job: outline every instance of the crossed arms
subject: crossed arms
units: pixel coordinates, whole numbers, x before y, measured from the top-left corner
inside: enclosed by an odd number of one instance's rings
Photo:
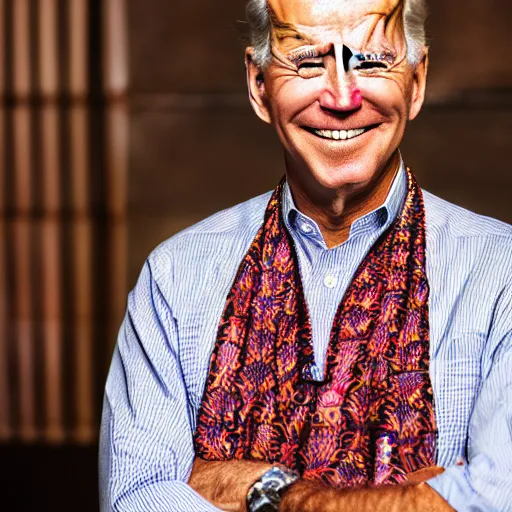
[[[439,494],[422,482],[441,473],[443,469],[434,467],[412,474],[406,485],[339,491],[317,482],[301,480],[294,484],[285,495],[280,508],[281,512],[341,512],[346,511],[371,512],[400,512],[406,510],[410,512],[442,512],[454,510]],[[247,461],[211,462],[196,458],[189,482],[190,486],[218,508],[231,512],[245,512],[245,499],[250,485],[273,466],[264,463]]]

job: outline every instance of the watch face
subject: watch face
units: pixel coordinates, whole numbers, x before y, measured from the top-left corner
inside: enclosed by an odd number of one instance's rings
[[[260,479],[256,481],[250,489],[247,498],[247,507],[250,512],[278,512],[283,491],[296,481],[300,477],[293,471],[285,469],[275,466],[263,475]]]

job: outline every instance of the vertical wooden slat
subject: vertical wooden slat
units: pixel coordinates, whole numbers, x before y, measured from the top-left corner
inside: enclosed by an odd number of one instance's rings
[[[32,243],[30,218],[31,208],[31,190],[32,186],[30,154],[31,142],[30,111],[28,105],[16,105],[13,115],[14,133],[14,167],[16,192],[15,197],[16,214],[13,222],[15,259],[14,257],[16,298],[15,302],[18,360],[20,436],[24,441],[32,441],[36,437],[35,414],[34,350],[33,311],[32,305],[33,301],[32,290],[31,261]]]
[[[50,442],[61,442],[64,438],[63,412],[62,335],[62,265],[60,250],[62,241],[61,228],[60,173],[59,148],[59,120],[58,105],[56,100],[58,91],[58,52],[57,29],[58,9],[57,0],[41,0],[39,12],[39,39],[40,84],[43,101],[41,112],[41,138],[42,156],[41,169],[43,176],[43,199],[44,211],[42,225],[43,312],[44,366],[45,390],[44,396],[45,406],[45,438]]]
[[[39,5],[39,63],[40,75],[39,80],[41,91],[46,102],[47,101],[55,98],[58,88],[58,0],[40,0]]]
[[[13,22],[13,62],[14,66],[13,81],[15,95],[19,98],[26,99],[30,92],[31,77],[30,76],[30,0],[16,0],[12,2]]]
[[[6,247],[4,215],[5,211],[4,197],[5,191],[5,162],[4,157],[5,153],[4,112],[3,106],[5,90],[5,56],[4,35],[3,30],[5,19],[4,20],[5,4],[4,0],[0,0],[0,101],[2,101],[2,105],[0,105],[0,441],[8,440],[11,436],[11,430],[9,380],[9,364],[8,366],[9,354],[8,352],[9,346],[7,338],[7,282],[5,254]]]
[[[117,97],[126,95],[128,80],[127,47],[127,33],[126,0],[109,0],[103,2],[104,10],[103,16],[104,20],[103,39],[105,43],[104,62],[103,72],[105,79],[105,89],[108,95]]]
[[[8,359],[9,361],[8,351],[9,345],[7,341],[7,326],[6,301],[7,297],[6,276],[6,265],[4,252],[5,240],[5,224],[2,217],[0,219],[0,315],[0,440],[8,440],[11,436],[10,400],[9,399],[9,373]]]
[[[17,0],[12,4],[13,22],[13,75],[14,95],[16,99],[13,116],[15,193],[14,246],[15,256],[14,260],[16,328],[16,336],[18,356],[19,408],[20,438],[26,441],[33,441],[36,437],[35,402],[34,345],[33,305],[31,266],[32,243],[30,217],[32,208],[31,129],[31,116],[27,101],[30,93],[31,82],[30,69],[30,8],[28,0]]]
[[[6,55],[4,27],[5,25],[5,0],[0,0],[0,97],[3,105],[4,96],[5,92],[5,63]]]
[[[30,71],[30,38],[29,27],[30,21],[29,0],[16,0],[12,6],[13,20],[13,91],[16,101],[22,104],[15,107],[14,120],[15,148],[16,199],[15,203],[18,212],[26,214],[31,210],[31,190],[30,141],[30,112],[25,105],[30,93],[31,80]]]
[[[26,441],[32,441],[36,436],[35,415],[33,341],[32,303],[30,262],[31,246],[31,226],[27,217],[20,217],[14,220],[14,248],[16,256],[15,263],[16,301],[15,305],[16,313],[16,336],[18,355],[19,402],[19,411],[20,437]]]
[[[70,29],[69,36],[69,51],[70,55],[69,60],[69,73],[70,93],[76,98],[83,98],[87,92],[88,75],[87,70],[88,48],[88,30],[87,26],[88,8],[88,0],[69,0],[69,25]]]
[[[14,106],[13,119],[14,136],[15,182],[15,201],[16,215],[20,217],[30,215],[32,208],[32,187],[31,164],[31,120],[30,109],[27,104],[21,103]]]
[[[4,109],[0,107],[0,218],[0,440],[8,440],[11,436],[10,398],[9,387],[9,377],[10,371],[8,363],[9,357],[9,345],[7,337],[8,333],[7,324],[7,279],[5,253],[6,246],[3,197],[5,180],[5,167],[3,158],[5,147],[4,140]],[[0,5],[0,9],[4,6]]]
[[[87,150],[87,112],[84,106],[74,106],[71,113],[72,121],[72,165],[74,184],[73,194],[75,211],[74,220],[74,251],[73,270],[75,321],[74,339],[75,343],[76,399],[76,441],[83,443],[89,442],[95,435],[95,420],[93,408],[94,371],[93,366],[93,345],[92,257],[93,242],[92,225],[89,208],[89,189],[88,185],[89,157]]]
[[[116,334],[125,309],[127,288],[127,242],[126,205],[125,195],[126,187],[128,138],[128,114],[126,104],[119,102],[109,106],[107,113],[107,133],[109,143],[107,150],[108,180],[109,242],[109,258],[108,262],[109,274],[109,309],[109,319],[108,338],[112,348],[116,340]]]
[[[30,265],[31,243],[29,216],[31,208],[31,174],[30,151],[31,141],[30,112],[27,105],[22,104],[16,106],[13,113],[14,142],[15,202],[16,214],[13,222],[14,234],[14,248],[16,256],[14,260],[16,297],[15,307],[16,313],[16,336],[18,355],[19,409],[20,436],[23,440],[30,441],[36,437],[35,415],[33,343],[31,263]],[[24,0],[15,3],[13,9],[14,21],[13,25],[14,35],[14,94],[20,102],[28,96],[30,79],[28,65],[29,59],[28,30],[28,4]]]
[[[44,396],[45,406],[45,438],[51,442],[61,442],[64,438],[62,406],[63,401],[62,362],[62,321],[61,298],[61,270],[60,259],[61,229],[59,220],[55,217],[45,219],[42,226],[43,258],[43,277],[44,315],[43,333],[44,339],[44,354],[45,392]]]
[[[73,239],[74,249],[73,273],[75,331],[74,329],[76,385],[76,424],[75,439],[80,443],[87,443],[94,439],[96,431],[93,401],[94,381],[93,350],[93,326],[92,269],[93,237],[90,205],[91,201],[89,181],[90,167],[88,129],[88,115],[86,107],[78,100],[86,96],[88,79],[87,70],[87,2],[83,0],[72,0],[69,5],[70,27],[70,92],[75,100],[71,108],[71,158],[72,190],[74,217]]]
[[[127,281],[127,239],[126,213],[128,134],[128,112],[126,98],[128,81],[127,46],[127,25],[125,0],[112,0],[104,3],[104,34],[105,48],[103,73],[105,92],[109,100],[106,114],[107,162],[107,195],[109,219],[109,289],[110,303],[108,337],[111,344],[115,343],[117,329],[125,308]]]

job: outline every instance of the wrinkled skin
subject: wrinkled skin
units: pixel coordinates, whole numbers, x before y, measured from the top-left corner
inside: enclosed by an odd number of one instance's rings
[[[252,60],[252,48],[247,48],[246,61],[251,102],[258,116],[276,129],[285,152],[287,176],[298,207],[317,221],[325,236],[331,230],[348,228],[353,220],[382,204],[397,169],[397,149],[402,138],[407,121],[415,118],[424,102],[427,56],[413,67],[408,61],[402,21],[402,3],[396,0],[269,0],[272,22],[272,61],[266,69],[260,70]],[[343,57],[344,44],[354,54],[386,55],[387,59],[369,67],[346,68]],[[367,130],[363,134],[348,140],[327,139],[312,133],[312,129],[333,130],[363,129]]]

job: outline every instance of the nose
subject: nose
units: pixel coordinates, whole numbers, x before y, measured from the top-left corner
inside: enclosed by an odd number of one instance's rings
[[[321,107],[330,110],[340,112],[348,112],[359,109],[362,105],[362,96],[361,92],[357,86],[355,74],[350,70],[348,63],[353,54],[345,45],[339,44],[334,44],[334,59],[330,59],[327,68],[327,83],[319,98]]]

